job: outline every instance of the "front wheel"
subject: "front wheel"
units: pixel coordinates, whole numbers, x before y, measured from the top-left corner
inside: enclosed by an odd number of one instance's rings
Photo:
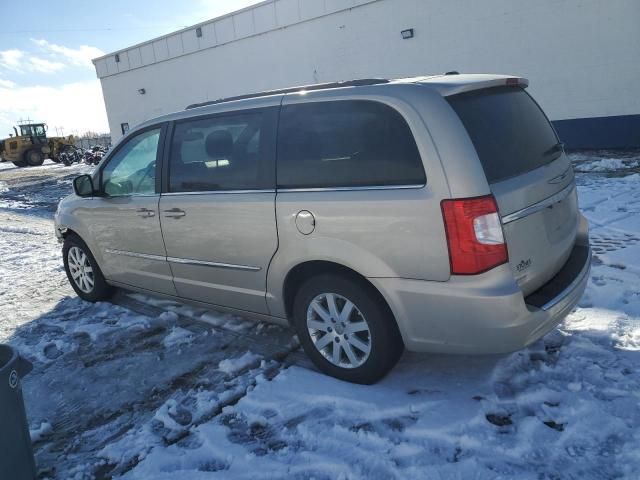
[[[38,149],[33,149],[26,152],[24,159],[29,166],[39,166],[43,164],[44,160],[44,156]]]
[[[21,160],[17,161],[14,161],[12,162],[16,167],[23,168],[27,166],[28,165],[26,160]]]
[[[327,374],[346,381],[364,384],[372,384],[384,377],[398,361],[402,353],[404,346],[394,318],[387,306],[370,285],[366,285],[361,281],[337,275],[326,274],[316,276],[305,282],[296,295],[293,311],[295,328],[304,350],[318,368]]]
[[[66,237],[63,246],[63,258],[65,270],[69,281],[72,287],[78,296],[84,300],[91,302],[106,300],[112,296],[113,288],[107,284],[97,263],[86,244],[78,237],[72,234]]]

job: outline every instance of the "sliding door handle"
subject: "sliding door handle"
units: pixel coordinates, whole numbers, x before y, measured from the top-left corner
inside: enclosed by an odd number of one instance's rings
[[[153,210],[147,209],[145,208],[141,208],[136,210],[136,213],[140,216],[144,218],[147,218],[155,216],[155,211]]]
[[[185,216],[186,215],[185,211],[178,208],[173,208],[169,210],[164,210],[165,217],[170,218],[180,218]]]

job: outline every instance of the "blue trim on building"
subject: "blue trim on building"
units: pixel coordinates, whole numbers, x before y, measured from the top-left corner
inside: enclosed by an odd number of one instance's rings
[[[567,149],[632,149],[640,147],[640,114],[636,115],[628,115],[586,118],[563,120],[557,120],[552,122],[562,142],[564,142]]]

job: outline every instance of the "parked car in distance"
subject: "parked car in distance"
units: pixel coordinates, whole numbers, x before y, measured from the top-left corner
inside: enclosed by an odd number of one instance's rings
[[[363,80],[282,90],[197,105],[147,122],[128,133],[105,157],[93,175],[75,179],[75,193],[61,201],[56,214],[56,233],[63,245],[64,265],[71,284],[80,297],[91,302],[106,299],[114,286],[145,292],[294,327],[307,354],[323,372],[348,381],[368,384],[378,381],[396,364],[403,350],[474,354],[509,352],[524,348],[550,331],[575,307],[586,286],[591,261],[587,222],[579,212],[573,169],[555,132],[541,108],[526,91],[527,80],[510,76],[456,74],[397,80]]]

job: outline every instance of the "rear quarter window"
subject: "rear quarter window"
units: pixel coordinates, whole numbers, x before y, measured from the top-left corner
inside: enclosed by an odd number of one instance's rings
[[[403,117],[394,109],[379,102],[367,101],[332,101],[289,105],[282,108],[278,137],[278,154],[277,179],[279,188],[328,188],[397,185],[424,185],[426,179],[418,148],[409,127]]]
[[[464,125],[475,147],[489,183],[493,183],[522,174],[540,167],[556,159],[562,151],[558,147],[559,141],[547,117],[538,105],[525,90],[519,87],[498,87],[454,95],[446,98]]]

